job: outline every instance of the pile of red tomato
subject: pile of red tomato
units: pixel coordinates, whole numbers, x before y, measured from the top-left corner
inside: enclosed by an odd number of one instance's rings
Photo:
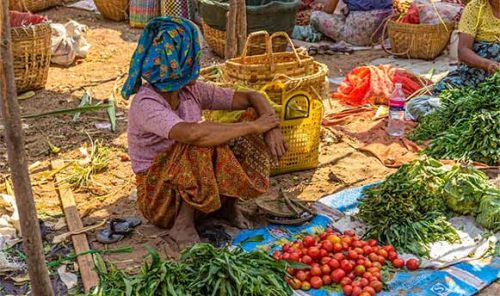
[[[282,246],[282,252],[276,250],[272,256],[277,260],[284,260],[300,262],[311,266],[310,269],[304,269],[296,270],[290,267],[288,271],[292,277],[288,279],[288,283],[295,289],[308,290],[312,288],[317,289],[334,284],[339,284],[342,288],[345,295],[358,296],[372,296],[383,289],[383,284],[381,278],[381,269],[384,264],[391,264],[396,268],[403,268],[406,264],[399,256],[392,245],[380,246],[376,240],[363,241],[352,231],[345,231],[342,235],[327,227],[326,231],[317,236],[309,235],[300,240]],[[410,258],[406,263],[407,270],[416,270],[419,266],[419,260]]]

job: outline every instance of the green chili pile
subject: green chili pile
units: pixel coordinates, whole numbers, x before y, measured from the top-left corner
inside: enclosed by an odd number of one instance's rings
[[[285,296],[293,294],[292,290],[285,280],[287,263],[282,261],[276,261],[263,252],[246,252],[239,248],[231,249],[216,249],[208,244],[197,244],[184,251],[179,261],[161,260],[157,252],[150,249],[150,263],[145,263],[137,275],[130,275],[112,265],[107,267],[100,257],[96,265],[101,279],[99,285],[91,295],[106,296],[131,295],[173,296],[242,295]]]
[[[452,159],[468,161],[477,161],[496,166],[500,161],[500,73],[497,73],[475,88],[470,87],[449,89],[441,94],[442,107],[438,110],[423,118],[417,127],[409,136],[411,140],[418,141],[431,140],[429,147],[423,152],[433,157],[443,159]]]

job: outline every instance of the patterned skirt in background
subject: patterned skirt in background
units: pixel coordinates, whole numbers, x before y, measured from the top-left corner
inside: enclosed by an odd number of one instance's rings
[[[382,10],[362,11],[350,11],[347,15],[341,14],[331,14],[321,11],[314,11],[311,16],[310,22],[312,27],[326,36],[336,41],[336,42],[343,41],[356,46],[371,46],[373,42],[378,42],[381,35],[384,21],[392,14],[393,10],[391,9],[386,9]]]
[[[471,67],[465,64],[460,64],[456,70],[451,72],[442,80],[434,86],[434,95],[437,95],[447,89],[454,87],[474,87],[485,80],[490,75],[486,70]],[[472,46],[475,53],[484,58],[500,62],[500,42],[477,42]]]
[[[176,143],[169,151],[159,154],[147,172],[136,175],[138,195],[137,205],[142,214],[153,224],[161,227],[168,228],[172,227],[180,209],[181,201],[204,213],[211,213],[221,208],[221,196],[236,198],[245,200],[257,197],[266,192],[269,186],[269,179],[271,163],[266,145],[261,136],[253,135],[235,139],[228,144],[215,147],[200,147]]]
[[[160,0],[161,4],[161,16],[174,16],[186,18],[192,20],[194,16],[194,5],[193,0]]]

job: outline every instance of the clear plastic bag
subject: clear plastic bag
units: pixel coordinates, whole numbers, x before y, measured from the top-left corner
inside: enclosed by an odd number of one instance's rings
[[[419,11],[420,24],[427,24],[434,25],[439,24],[443,22],[447,23],[455,21],[457,17],[460,13],[463,8],[461,5],[451,3],[439,2],[434,2],[430,0],[415,0],[415,4]]]

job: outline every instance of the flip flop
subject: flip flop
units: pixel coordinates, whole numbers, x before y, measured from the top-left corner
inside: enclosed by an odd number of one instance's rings
[[[135,217],[129,217],[125,218],[117,218],[111,219],[109,224],[107,228],[102,229],[97,233],[96,237],[99,242],[105,244],[110,244],[115,243],[123,239],[125,235],[132,232],[134,228],[141,224],[142,222],[141,220]]]
[[[232,241],[232,238],[225,230],[221,225],[211,225],[210,227],[202,229],[199,232],[200,238],[207,240],[212,245],[217,248],[221,248],[226,247],[230,245]]]

